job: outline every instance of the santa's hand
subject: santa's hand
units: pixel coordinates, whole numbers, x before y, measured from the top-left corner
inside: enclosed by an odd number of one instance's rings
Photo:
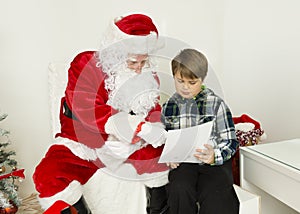
[[[142,138],[146,143],[151,144],[154,148],[158,148],[156,147],[160,146],[165,143],[166,136],[165,138],[165,136],[167,132],[164,127],[162,123],[156,122],[158,123],[153,123],[147,122],[142,125],[141,130],[137,135],[138,136]]]
[[[124,112],[120,112],[116,114],[111,116],[107,121],[105,125],[105,130],[107,134],[109,134],[113,135],[118,139],[123,142],[131,143],[135,133],[137,127],[143,120],[143,118],[139,116],[133,115]]]
[[[196,149],[196,152],[199,152],[193,155],[199,160],[205,163],[209,164],[213,164],[215,161],[215,155],[213,146],[209,144],[204,144],[205,149]]]
[[[130,144],[119,141],[106,141],[105,144],[109,151],[110,151],[110,155],[116,158],[121,159],[126,159],[133,153],[137,150],[141,148],[141,144],[140,142],[135,144]]]

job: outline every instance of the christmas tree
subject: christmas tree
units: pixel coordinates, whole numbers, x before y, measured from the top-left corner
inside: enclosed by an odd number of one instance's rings
[[[14,151],[8,151],[7,146],[10,145],[9,132],[7,130],[0,128],[0,214],[3,209],[7,211],[12,208],[17,207],[22,203],[18,195],[18,187],[17,182],[19,178],[24,178],[24,169],[17,169],[17,161],[11,158],[16,155]],[[2,115],[0,111],[0,122],[4,120],[7,116],[7,114],[3,114]],[[10,212],[3,212],[6,213],[12,213]]]

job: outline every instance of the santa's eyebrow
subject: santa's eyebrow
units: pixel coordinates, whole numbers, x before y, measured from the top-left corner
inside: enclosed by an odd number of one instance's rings
[[[127,62],[128,61],[134,63],[139,62],[136,58],[128,58]],[[147,62],[148,61],[148,57],[140,61],[141,62]]]
[[[135,58],[133,57],[131,57],[127,59],[129,60],[127,61],[135,62],[139,61]]]

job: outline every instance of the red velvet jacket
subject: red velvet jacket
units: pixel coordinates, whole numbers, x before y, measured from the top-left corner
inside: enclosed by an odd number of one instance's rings
[[[106,104],[108,97],[108,93],[105,87],[105,82],[106,74],[98,67],[96,65],[98,61],[94,51],[86,51],[77,55],[71,63],[68,73],[68,82],[65,93],[65,97],[62,98],[60,115],[61,131],[56,136],[64,137],[84,144],[90,148],[94,149],[102,147],[108,136],[105,132],[104,126],[110,116],[118,111]],[[151,172],[163,171],[167,169],[165,164],[158,164],[157,161],[162,151],[163,146],[154,149],[151,145],[149,145],[133,153],[128,159],[136,168],[139,174],[146,172],[150,173]],[[161,107],[158,103],[149,113],[146,120],[152,122],[160,122]],[[64,102],[72,113],[73,118],[64,114],[66,110],[63,106]]]

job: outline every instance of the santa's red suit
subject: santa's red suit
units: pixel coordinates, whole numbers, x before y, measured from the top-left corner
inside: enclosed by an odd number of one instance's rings
[[[37,166],[33,176],[34,183],[39,194],[39,200],[46,213],[57,213],[78,201],[84,195],[93,213],[114,213],[114,203],[119,202],[106,200],[118,200],[130,204],[130,197],[132,193],[132,199],[139,200],[133,196],[134,188],[145,184],[151,187],[164,185],[167,181],[167,168],[165,164],[158,164],[158,158],[162,151],[164,139],[163,130],[160,121],[160,106],[158,102],[158,79],[151,66],[140,74],[136,74],[125,67],[125,63],[119,65],[112,69],[107,69],[101,54],[105,55],[105,51],[88,51],[78,54],[71,63],[68,73],[68,81],[64,96],[61,100],[60,120],[61,124],[61,132],[57,134],[54,144],[50,146],[45,156]],[[138,28],[144,28],[150,25],[144,22],[137,24]],[[116,198],[123,190],[127,192],[123,196],[128,198]],[[126,213],[126,210],[120,210],[115,213]],[[97,198],[94,202],[90,202],[93,198]],[[128,212],[141,212],[137,210]],[[108,203],[112,207],[106,207]],[[119,191],[117,194],[112,191]],[[115,210],[119,209],[117,205]]]

